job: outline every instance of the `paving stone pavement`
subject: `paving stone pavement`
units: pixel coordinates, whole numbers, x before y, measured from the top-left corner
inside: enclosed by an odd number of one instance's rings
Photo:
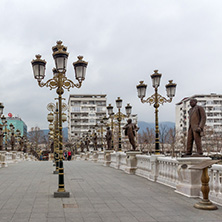
[[[177,222],[217,222],[222,221],[222,206],[216,211],[206,211],[195,209],[193,206],[199,199],[188,198],[174,192],[174,189],[147,180],[147,179],[133,175],[126,174],[122,171],[100,165],[102,164],[85,161],[76,161],[64,162],[65,172],[65,189],[71,193],[70,198],[54,198],[53,193],[57,191],[58,183],[58,176],[52,173],[54,169],[51,162],[29,162],[27,161],[9,165],[9,168],[0,168],[0,222],[102,222]]]

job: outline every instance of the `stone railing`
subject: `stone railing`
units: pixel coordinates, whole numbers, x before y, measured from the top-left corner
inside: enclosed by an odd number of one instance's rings
[[[206,160],[211,159],[206,157],[192,158],[177,158],[167,157],[160,155],[142,155],[138,152],[114,152],[110,153],[110,160],[108,165],[104,164],[106,160],[106,156],[104,152],[94,152],[93,157],[93,161],[114,168],[119,169],[129,174],[135,174],[142,177],[146,178],[149,180],[174,188],[176,192],[189,197],[201,197],[201,179],[202,170],[193,170],[189,169],[190,166],[194,165]],[[214,202],[218,204],[222,205],[222,165],[216,164],[209,168],[210,184],[210,188],[209,199]]]
[[[104,161],[104,152],[99,152],[98,155],[98,162],[103,163]]]
[[[6,151],[0,151],[0,168],[6,167],[10,164],[15,163],[17,163],[21,161],[26,161],[35,160],[36,158],[31,155],[30,155],[26,153],[15,151],[8,152]]]
[[[174,158],[168,157],[159,157],[158,159],[157,157],[158,173],[157,182],[158,182],[171,187],[176,188],[176,186],[179,182],[178,177],[178,173],[177,171],[179,166],[179,162]]]
[[[116,168],[117,170],[117,157],[116,153],[111,153],[111,162],[110,167]]]
[[[151,157],[147,155],[138,155],[136,156],[137,158],[137,168],[135,174],[139,176],[145,177],[145,178],[149,179],[151,174],[151,160],[150,162]]]
[[[209,196],[211,201],[218,203],[221,205],[222,205],[222,165],[216,164],[209,168],[210,186],[210,191]]]

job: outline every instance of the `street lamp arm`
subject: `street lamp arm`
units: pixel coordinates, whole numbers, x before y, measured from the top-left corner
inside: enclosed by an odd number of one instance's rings
[[[82,84],[82,81],[79,81],[79,79],[77,84],[76,84],[65,76],[63,76],[65,75],[61,73],[59,74],[57,75],[59,76],[55,76],[51,79],[50,79],[45,83],[44,83],[40,81],[38,81],[38,85],[41,87],[44,87],[45,86],[50,88],[50,90],[55,89],[58,87],[61,87],[67,89],[69,92],[70,88],[72,88],[77,87],[75,88],[80,88]]]
[[[172,98],[168,99],[167,99],[159,94],[157,94],[157,101],[155,101],[155,97],[156,95],[154,92],[154,94],[146,99],[141,98],[141,102],[144,103],[149,103],[151,105],[156,103],[157,102],[159,104],[163,105],[165,103],[170,102],[168,103],[172,102]]]
[[[54,89],[58,87],[58,83],[56,79],[53,77],[54,78],[50,79],[45,83],[44,83],[40,81],[38,81],[38,85],[41,87],[47,86],[45,87],[50,87],[50,90]]]

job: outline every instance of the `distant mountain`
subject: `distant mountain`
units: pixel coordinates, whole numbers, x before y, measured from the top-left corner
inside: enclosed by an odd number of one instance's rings
[[[142,121],[138,121],[138,124],[139,128],[140,128],[138,132],[141,133],[144,131],[146,131],[146,128],[150,128],[155,130],[155,123],[149,123]],[[159,128],[161,125],[165,125],[169,128],[173,128],[175,127],[175,123],[173,122],[169,122],[165,121],[167,122],[160,122],[159,124]]]
[[[63,136],[64,140],[68,140],[68,127],[64,127],[63,130]],[[48,129],[42,129],[44,130],[40,130],[45,134],[43,135],[48,135],[49,131]]]

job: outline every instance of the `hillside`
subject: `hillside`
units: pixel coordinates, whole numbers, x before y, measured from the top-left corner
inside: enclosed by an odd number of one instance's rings
[[[145,128],[151,128],[155,130],[155,123],[149,123],[142,121],[138,121],[138,125],[140,129],[139,130],[138,132],[141,133],[147,129]],[[165,125],[169,128],[173,128],[175,127],[175,123],[173,122],[169,122],[165,121],[167,122],[160,122],[159,124],[159,128],[161,125]]]

